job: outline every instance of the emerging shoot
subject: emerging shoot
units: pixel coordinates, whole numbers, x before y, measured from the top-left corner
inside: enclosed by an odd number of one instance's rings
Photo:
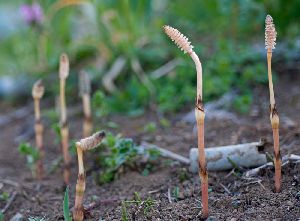
[[[194,51],[193,52],[193,47],[186,37],[176,29],[169,26],[164,26],[164,31],[181,50],[190,55],[194,62],[196,67],[197,73],[197,92],[196,103],[195,114],[197,123],[198,133],[198,138],[199,160],[199,174],[201,181],[202,198],[202,202],[203,208],[202,215],[204,219],[208,218],[209,214],[208,205],[208,176],[206,164],[204,145],[204,120],[205,116],[203,103],[202,98],[203,98],[202,93],[202,68],[201,63],[198,57]]]
[[[43,160],[44,155],[43,142],[43,125],[41,120],[40,105],[40,101],[44,93],[44,86],[42,80],[38,80],[33,86],[32,90],[32,94],[34,101],[35,122],[35,134],[36,146],[38,150],[39,154],[39,158],[36,163],[36,173],[37,179],[41,180],[42,179],[44,175]]]
[[[83,199],[85,190],[86,182],[83,158],[83,154],[85,151],[93,149],[99,145],[105,136],[105,132],[101,131],[96,133],[89,137],[82,139],[78,142],[76,142],[77,153],[78,159],[78,177],[76,187],[75,208],[74,206],[73,217],[74,221],[82,221],[84,217]]]
[[[86,71],[81,71],[79,77],[79,82],[80,96],[82,97],[83,107],[84,116],[83,129],[83,137],[87,137],[91,135],[92,127],[92,118],[91,109],[90,98],[91,84],[90,79]]]
[[[267,15],[265,21],[265,47],[267,50],[268,75],[269,84],[270,102],[270,116],[271,124],[273,132],[274,148],[274,155],[275,177],[275,190],[276,192],[280,192],[281,186],[281,159],[279,143],[279,119],[278,112],[276,106],[273,86],[271,66],[272,52],[273,49],[275,49],[277,33],[275,29],[275,28],[272,17],[269,15]]]
[[[67,186],[69,184],[70,174],[70,162],[71,160],[68,148],[69,144],[69,131],[67,123],[67,114],[65,96],[65,86],[66,78],[68,77],[69,73],[69,60],[67,55],[66,54],[62,54],[60,58],[59,74],[60,82],[60,107],[61,113],[60,117],[61,131],[61,138],[62,138],[61,142],[64,161],[64,182]]]

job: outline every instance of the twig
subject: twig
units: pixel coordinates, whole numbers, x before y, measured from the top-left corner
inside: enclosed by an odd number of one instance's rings
[[[230,196],[231,193],[228,188],[221,183],[218,184],[226,191],[224,192],[227,192]]]
[[[168,189],[168,193],[167,194],[169,203],[172,203],[171,191],[169,187]]]
[[[267,167],[271,167],[274,166],[273,163],[274,162],[269,162],[261,166],[250,170],[245,173],[245,177],[255,176],[256,175],[263,169]],[[300,160],[300,156],[299,155],[289,154],[291,155],[286,155],[282,157],[282,161],[283,163],[289,160],[292,161],[296,161]]]
[[[114,63],[111,68],[104,76],[102,80],[103,85],[106,90],[111,93],[113,93],[117,89],[113,82],[120,74],[124,67],[125,67],[126,61],[125,57],[121,56],[119,56]]]
[[[224,177],[227,178],[231,176],[231,175],[235,173],[235,169],[233,169]]]
[[[150,81],[142,67],[139,60],[137,58],[133,58],[131,61],[131,66],[133,70],[139,79],[144,85],[148,90],[151,93],[149,94],[154,94],[155,88],[152,82]]]
[[[5,206],[1,211],[2,214],[4,214],[8,209],[16,197],[17,196],[17,192],[15,191],[14,191],[11,196],[7,202]]]
[[[158,150],[161,156],[169,158],[180,162],[184,164],[188,165],[190,164],[190,160],[187,158],[173,152],[163,148],[157,146],[146,142],[142,142],[141,145],[142,148],[149,149],[153,149]]]
[[[148,194],[152,194],[156,193],[160,191],[160,189],[155,189],[157,190],[148,191]]]
[[[1,183],[2,183],[13,186],[19,188],[21,185],[18,183],[14,181],[6,179],[0,179]]]
[[[165,75],[169,73],[174,69],[180,64],[181,64],[181,60],[179,59],[174,59],[170,61],[154,71],[150,74],[150,76],[152,79],[156,79],[160,78]]]
[[[262,183],[260,182],[262,182],[261,179],[258,183],[265,191],[266,189]]]

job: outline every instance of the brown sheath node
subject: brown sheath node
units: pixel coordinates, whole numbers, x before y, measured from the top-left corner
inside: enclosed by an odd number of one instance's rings
[[[278,113],[276,104],[275,103],[273,107],[270,105],[269,107],[270,113],[272,117],[277,115],[278,117]]]
[[[42,124],[42,120],[40,119],[36,119],[35,122],[35,124]]]
[[[277,160],[281,160],[282,159],[281,152],[280,150],[277,152],[274,151],[274,158]]]
[[[199,95],[196,99],[196,108],[199,110],[204,112],[204,107],[201,96]]]
[[[61,129],[66,129],[68,126],[68,124],[66,120],[65,122],[61,122]]]
[[[206,176],[208,175],[207,168],[206,164],[204,168],[200,165],[200,162],[199,164],[199,168],[201,175]]]
[[[92,117],[90,115],[89,117],[85,117],[85,121],[91,123],[92,121]]]

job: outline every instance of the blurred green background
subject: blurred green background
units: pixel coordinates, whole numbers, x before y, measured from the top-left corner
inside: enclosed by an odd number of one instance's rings
[[[30,99],[31,84],[38,78],[43,78],[46,83],[47,97],[54,97],[58,91],[58,64],[60,53],[65,52],[69,55],[71,63],[71,72],[68,82],[68,102],[78,102],[78,74],[80,70],[86,70],[92,79],[93,97],[93,105],[97,108],[99,116],[114,112],[122,112],[137,116],[149,108],[163,113],[181,111],[188,103],[191,108],[195,98],[196,76],[194,65],[189,56],[183,54],[163,33],[162,26],[168,24],[176,28],[189,37],[203,65],[204,89],[204,102],[215,99],[229,91],[235,90],[239,95],[232,104],[238,112],[247,113],[252,101],[252,90],[254,85],[267,83],[266,64],[264,44],[264,19],[267,14],[272,15],[278,32],[278,49],[285,61],[289,59],[289,52],[296,48],[296,44],[299,33],[300,1],[296,0],[208,0],[191,1],[169,0],[105,0],[45,0],[41,1],[21,0],[12,1],[1,1],[0,6],[0,94],[4,100],[14,101],[21,97]],[[112,86],[107,79],[108,74],[116,76]],[[284,45],[288,50],[280,50],[280,45]]]

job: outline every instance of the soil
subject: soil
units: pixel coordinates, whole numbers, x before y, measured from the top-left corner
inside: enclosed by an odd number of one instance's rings
[[[135,191],[142,199],[142,204],[126,203],[128,220],[201,220],[201,202],[200,183],[198,175],[189,173],[188,168],[175,162],[161,158],[147,176],[142,175],[140,171],[130,170],[122,173],[118,179],[113,182],[99,186],[95,183],[94,175],[97,171],[89,172],[87,178],[87,189],[85,195],[85,206],[97,201],[93,209],[89,210],[87,220],[122,220],[122,201],[135,199]],[[248,178],[240,175],[238,170],[221,172],[209,172],[209,198],[210,216],[208,220],[300,220],[300,164],[296,162],[291,162],[283,166],[282,189],[281,193],[274,193],[273,168],[265,168],[256,177]],[[32,120],[32,113],[11,122],[1,130],[0,159],[0,193],[6,192],[11,196],[15,193],[15,197],[5,213],[5,221],[9,219],[18,213],[22,214],[26,220],[30,217],[44,217],[50,220],[63,220],[63,199],[64,191],[60,168],[40,182],[35,181],[26,165],[24,157],[19,154],[15,140],[17,135],[27,130],[33,130]],[[267,86],[259,86],[254,88],[255,99],[249,115],[238,115],[239,122],[216,119],[206,120],[205,131],[206,147],[257,141],[262,137],[266,138],[270,143],[267,151],[272,154],[272,132],[270,126],[268,110],[269,99]],[[159,123],[159,115],[149,111],[142,116],[134,118],[118,115],[108,117],[94,122],[98,130],[108,121],[116,122],[120,127],[116,129],[103,128],[120,133],[125,137],[132,137],[136,143],[146,141],[168,149],[188,157],[189,149],[196,146],[196,137],[193,132],[194,125],[186,123],[181,121],[183,114],[169,115],[163,116],[170,121],[171,126],[167,128],[160,126],[152,133],[143,132],[144,125],[151,121]],[[281,123],[280,137],[282,156],[291,153],[300,155],[300,132],[299,128],[300,92],[299,78],[294,75],[281,75],[275,86],[275,91]],[[53,162],[60,154],[60,148],[54,141],[55,133],[48,127],[45,131],[45,145],[46,153],[45,162],[46,168],[50,168]],[[81,116],[73,116],[69,122],[71,137],[78,140],[81,135]],[[72,157],[72,176],[70,188],[70,206],[73,207],[77,175],[76,156]],[[4,208],[7,202],[0,199],[0,208]],[[33,144],[34,139],[31,133],[28,141]],[[2,115],[9,113],[2,110]],[[29,103],[28,108],[33,104]]]

